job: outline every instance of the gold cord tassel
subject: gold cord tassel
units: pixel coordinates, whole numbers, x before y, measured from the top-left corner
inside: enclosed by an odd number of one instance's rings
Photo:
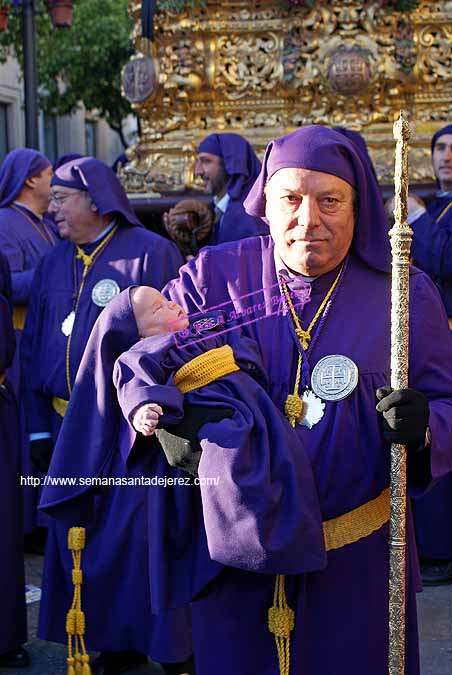
[[[72,554],[73,562],[72,579],[74,587],[74,594],[71,608],[68,612],[66,620],[66,631],[68,635],[68,642],[67,675],[91,675],[91,669],[89,663],[90,658],[86,651],[84,639],[85,627],[85,616],[81,606],[81,587],[83,580],[83,573],[81,569],[81,553],[85,546],[85,528],[77,527],[71,527],[68,533],[68,547]]]
[[[268,625],[270,632],[274,634],[278,655],[280,675],[289,675],[290,667],[290,635],[294,628],[295,622],[295,617],[294,612],[288,605],[285,590],[285,579],[284,575],[276,575],[273,605],[268,611]]]
[[[285,402],[285,414],[293,428],[296,423],[301,421],[303,417],[303,402],[298,393],[300,384],[302,360],[301,354],[299,354],[298,361],[296,378],[293,393],[288,395]]]

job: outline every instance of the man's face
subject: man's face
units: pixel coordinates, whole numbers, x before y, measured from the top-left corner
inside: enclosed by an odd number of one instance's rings
[[[51,188],[49,207],[49,212],[54,214],[54,218],[58,228],[61,238],[69,240],[76,244],[83,244],[91,241],[93,232],[98,225],[97,210],[95,206],[92,202],[87,192],[57,185]]]
[[[47,209],[50,193],[50,182],[53,174],[53,170],[51,166],[49,166],[37,175],[27,179],[27,184],[29,188],[33,190],[33,197],[37,200],[44,211]]]
[[[180,306],[173,302],[166,299],[166,297],[154,288],[144,286],[140,286],[132,290],[131,298],[133,310],[140,337],[147,337],[180,331],[189,325],[187,315]]]
[[[198,154],[195,166],[195,176],[203,179],[206,192],[215,196],[222,196],[225,194],[229,176],[225,170],[222,158],[210,153],[202,152]]]
[[[446,134],[439,137],[434,147],[432,159],[434,171],[442,190],[447,191],[452,190],[452,134]]]
[[[275,243],[276,250],[282,260],[290,270],[308,276],[315,276],[323,274],[335,268],[345,257],[352,242],[354,227],[353,190],[351,186],[342,179],[325,173],[298,168],[285,168],[276,172],[266,186],[266,216],[269,222],[271,235]]]

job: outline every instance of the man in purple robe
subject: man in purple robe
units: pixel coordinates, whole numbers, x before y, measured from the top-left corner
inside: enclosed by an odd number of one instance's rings
[[[271,237],[257,237],[202,250],[163,291],[190,315],[229,305],[242,320],[242,330],[258,344],[273,404],[288,416],[308,454],[314,474],[328,553],[327,568],[305,574],[301,566],[275,568],[260,574],[260,560],[238,565],[230,558],[235,542],[217,536],[215,548],[209,551],[212,562],[232,560],[212,582],[198,588],[192,604],[194,652],[198,674],[279,675],[288,667],[291,675],[322,675],[326,673],[379,675],[387,671],[388,656],[389,500],[389,448],[391,441],[408,445],[408,486],[410,495],[418,495],[452,468],[451,434],[452,430],[452,342],[440,296],[426,275],[413,268],[410,278],[410,389],[392,392],[387,386],[390,378],[390,258],[386,216],[375,176],[355,145],[335,131],[318,125],[305,128],[269,143],[259,177],[244,204],[249,214],[269,220]],[[420,584],[412,519],[407,515],[407,611],[405,675],[419,675],[415,593]],[[231,483],[216,504],[216,512],[204,512],[205,530],[235,513],[259,535],[259,516],[271,494],[259,490],[252,506]],[[276,503],[267,527],[280,548],[281,561],[291,560],[295,545],[285,537],[288,514]],[[278,286],[285,309],[282,315],[267,311],[265,317],[256,315],[252,296]],[[311,300],[300,312],[287,301],[287,294],[302,275],[311,285]],[[180,595],[171,598],[173,606],[185,601],[190,570],[179,583]],[[177,529],[184,514],[173,512],[173,527]],[[255,476],[262,485],[262,470],[272,471],[270,462]],[[214,454],[209,456],[210,474],[215,475]],[[294,488],[302,492],[303,480]]]
[[[22,366],[26,385],[25,397],[31,452],[34,463],[45,473],[71,395],[78,368],[93,325],[104,307],[122,290],[133,284],[149,284],[160,288],[177,273],[182,258],[174,244],[144,229],[136,217],[118,180],[110,168],[102,162],[90,156],[68,162],[57,170],[52,178],[50,208],[63,241],[43,259],[36,272],[22,343]],[[143,660],[140,652],[146,653],[149,642],[149,629],[140,619],[148,606],[146,599],[147,578],[131,573],[135,587],[133,602],[123,603],[121,617],[109,614],[109,631],[105,633],[102,623],[90,636],[90,645],[105,652],[127,652],[124,659],[117,653],[114,667],[118,669]],[[58,641],[64,637],[65,597],[53,591],[53,580],[66,574],[70,580],[71,571],[70,560],[62,551],[66,548],[67,523],[50,521],[46,552],[44,584],[39,631],[41,638]],[[96,508],[96,518],[107,521],[112,544],[121,540],[111,509],[110,499],[119,512],[124,508],[136,511],[137,517],[130,533],[140,528],[139,513],[144,512],[142,493],[138,490],[125,493],[113,489],[109,499],[99,498]],[[125,559],[122,572],[112,563],[114,556],[103,562],[101,551],[96,551],[98,564],[96,571],[109,581],[105,586],[113,593],[119,576],[128,576],[128,563]],[[100,664],[98,672],[113,673],[111,659],[105,658]],[[137,534],[137,549],[145,559],[146,552],[142,534]],[[97,607],[109,608],[111,599],[96,597]],[[128,626],[128,634],[122,632],[123,626]]]
[[[215,133],[206,137],[199,145],[195,169],[195,175],[204,181],[206,192],[213,197],[214,224],[212,233],[201,245],[212,245],[258,235],[268,234],[268,227],[262,219],[248,215],[243,208],[243,203],[260,170],[260,163],[250,143],[238,134],[230,133]],[[165,213],[164,220],[168,233],[176,239],[177,235],[174,226],[172,229],[170,216]],[[190,211],[190,203],[187,199],[187,211]],[[179,206],[186,203],[182,201]]]
[[[2,517],[2,553],[0,565],[0,590],[2,601],[2,611],[0,617],[0,668],[21,668],[30,664],[27,652],[20,646],[27,640],[23,548],[23,531],[19,481],[20,461],[19,426],[17,406],[13,391],[6,378],[5,373],[13,358],[15,347],[15,338],[12,321],[11,278],[7,260],[0,251],[0,457],[1,461],[0,482],[0,502]]]
[[[12,285],[14,309],[13,320],[16,331],[17,348],[16,353],[8,373],[8,378],[18,400],[21,405],[19,349],[21,333],[23,327],[35,271],[40,260],[57,242],[58,238],[51,222],[45,215],[48,205],[52,172],[51,162],[39,152],[25,148],[13,150],[6,156],[0,168],[0,248],[8,260],[12,275]],[[36,491],[32,486],[23,486],[23,492],[25,533],[29,534],[34,530]],[[21,409],[21,473],[26,476],[34,473],[29,459],[29,450],[23,413]]]
[[[431,142],[433,168],[437,180],[438,190],[436,197],[426,207],[418,198],[410,197],[408,222],[413,230],[413,239],[411,251],[415,264],[427,273],[439,288],[449,320],[449,324],[452,328],[452,125],[448,125],[439,130],[433,137]],[[425,496],[414,502],[416,537],[421,563],[422,582],[427,585],[435,585],[452,582],[452,529],[450,524],[452,519],[452,474],[443,479]]]

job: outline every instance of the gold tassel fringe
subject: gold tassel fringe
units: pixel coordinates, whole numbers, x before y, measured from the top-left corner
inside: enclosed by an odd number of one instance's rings
[[[274,634],[278,655],[280,675],[289,675],[290,667],[290,635],[294,628],[295,624],[295,616],[293,611],[288,605],[285,590],[285,579],[284,575],[276,575],[273,605],[268,611],[268,625],[270,632]]]
[[[81,553],[85,546],[86,537],[84,528],[77,527],[69,528],[68,537],[68,548],[72,554],[73,562],[72,579],[74,587],[74,594],[71,607],[67,614],[66,621],[66,631],[68,635],[68,644],[67,675],[91,675],[90,658],[86,651],[84,639],[85,627],[85,616],[81,606],[81,588],[83,580],[83,573],[81,569]]]

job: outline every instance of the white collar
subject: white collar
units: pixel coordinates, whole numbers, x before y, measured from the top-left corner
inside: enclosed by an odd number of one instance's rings
[[[282,260],[277,251],[276,246],[274,246],[274,258],[275,266],[277,274],[289,279],[293,279],[299,276],[301,276],[306,283],[310,283],[319,277],[318,276],[310,277],[295,273],[287,268],[285,264]]]
[[[227,192],[220,198],[218,198],[214,196],[213,200],[216,208],[220,210],[224,213],[225,213],[228,207],[230,201],[230,197],[228,193]]]

